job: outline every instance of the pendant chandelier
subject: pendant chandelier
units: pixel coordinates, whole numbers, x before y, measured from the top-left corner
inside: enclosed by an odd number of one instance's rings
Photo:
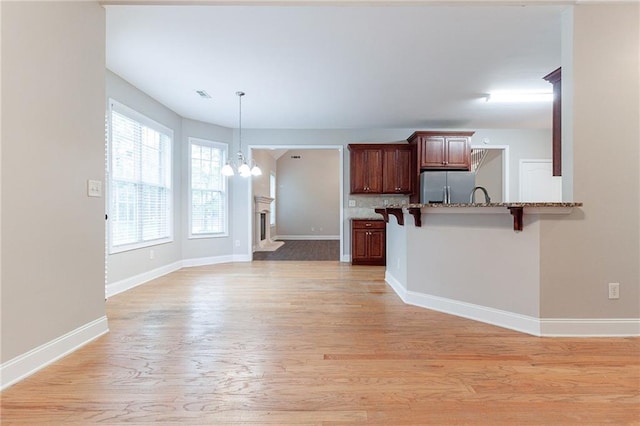
[[[242,151],[242,98],[246,93],[239,91],[235,93],[239,99],[239,149],[236,161],[228,161],[222,169],[221,172],[223,176],[233,176],[237,172],[241,177],[258,176],[262,175],[262,171],[254,161],[252,161],[253,165],[251,168],[247,163],[246,158]]]

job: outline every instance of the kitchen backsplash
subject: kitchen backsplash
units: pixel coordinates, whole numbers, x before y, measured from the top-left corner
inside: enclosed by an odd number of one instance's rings
[[[372,218],[381,217],[379,214],[375,213],[374,208],[391,204],[403,204],[409,202],[409,197],[406,195],[381,195],[377,196],[369,195],[350,195],[348,198],[349,201],[355,201],[356,207],[349,207],[349,203],[347,203],[347,219],[352,218]]]

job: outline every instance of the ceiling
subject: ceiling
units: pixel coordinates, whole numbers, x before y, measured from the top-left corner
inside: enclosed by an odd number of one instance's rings
[[[434,5],[412,6],[194,6],[120,5],[106,6],[106,62],[109,69],[183,117],[234,128],[238,126],[238,89],[247,93],[242,100],[242,128],[322,129],[411,128],[419,129],[548,128],[552,125],[550,103],[494,104],[485,102],[483,95],[495,90],[550,90],[550,85],[541,78],[560,66],[560,15],[565,5]],[[204,99],[195,93],[204,89],[212,98]]]

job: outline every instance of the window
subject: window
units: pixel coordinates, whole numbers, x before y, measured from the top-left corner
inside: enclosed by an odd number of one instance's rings
[[[172,149],[173,131],[115,101],[110,101],[110,139],[108,156],[109,176],[109,211],[108,215],[109,243],[109,254],[173,241],[172,194]]]
[[[275,227],[276,221],[276,199],[275,201],[276,195],[276,177],[274,173],[270,173],[270,197],[274,199],[270,204],[270,225]]]
[[[220,172],[226,161],[228,145],[200,139],[189,138],[190,158],[189,174],[190,178],[190,238],[196,238],[222,236],[227,236],[227,212],[228,198],[226,188],[227,179]]]

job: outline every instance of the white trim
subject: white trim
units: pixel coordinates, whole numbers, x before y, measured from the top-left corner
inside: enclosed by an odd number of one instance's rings
[[[536,336],[540,336],[540,324],[537,318],[483,306],[441,297],[428,295],[407,290],[405,303],[473,320],[509,329],[530,334]]]
[[[341,255],[340,261],[343,262],[350,263],[351,261],[351,255],[349,254],[345,255]]]
[[[106,315],[80,327],[68,333],[14,358],[0,365],[0,390],[3,390],[29,376],[101,336],[109,331]]]
[[[273,240],[340,240],[340,235],[280,235]]]
[[[209,265],[225,263],[230,263],[235,261],[235,255],[225,255],[227,256],[204,257],[198,258],[186,259],[182,261],[182,267],[193,267]]]
[[[404,303],[425,308],[517,331],[540,337],[629,337],[640,336],[640,319],[633,318],[613,319],[608,318],[588,319],[543,319],[483,306],[406,290],[398,280],[387,270],[384,279]]]
[[[219,264],[223,263],[242,262],[252,261],[250,257],[244,254],[234,254],[230,255],[184,259],[164,266],[106,285],[105,296],[108,298],[136,287],[152,280],[158,278],[186,267],[190,267]]]
[[[543,336],[564,337],[571,337],[575,336],[586,337],[629,337],[640,336],[640,318],[623,318],[619,319],[611,318],[587,319],[549,319],[540,319],[541,327],[541,333]]]
[[[224,166],[229,156],[229,144],[195,137],[188,137],[187,144],[188,157],[187,174],[187,215],[188,239],[212,238],[229,237],[229,190],[228,177],[223,176],[222,180],[223,184],[222,192],[224,200],[224,231],[216,233],[207,233],[193,234],[192,231],[193,226],[192,221],[193,194],[192,179],[192,151],[193,145],[197,145],[214,149],[219,149],[222,153],[222,162]]]
[[[385,281],[391,286],[394,291],[400,298],[404,303],[407,303],[407,292],[403,285],[390,273],[388,269],[385,272]]]
[[[128,278],[112,283],[106,285],[105,296],[108,298],[155,279],[180,269],[182,266],[183,261],[178,261],[167,265],[162,266],[158,268],[138,274]]]

